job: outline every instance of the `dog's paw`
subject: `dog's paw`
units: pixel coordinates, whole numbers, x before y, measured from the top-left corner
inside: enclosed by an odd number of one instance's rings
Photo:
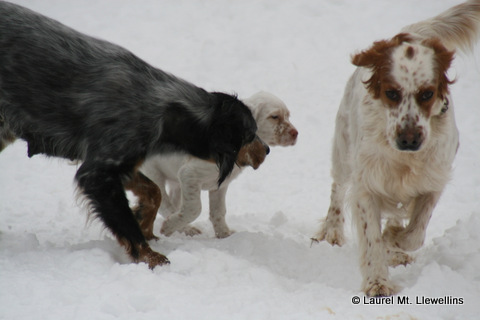
[[[159,239],[159,237],[155,236],[152,231],[150,231],[142,230],[143,233],[146,240],[153,240],[158,241]]]
[[[160,233],[168,237],[169,236],[171,236],[177,229],[172,225],[174,224],[170,223],[168,219],[164,221],[160,230]]]
[[[384,241],[394,247],[400,247],[400,243],[402,240],[402,235],[405,230],[405,228],[400,226],[395,226],[391,225],[386,227],[384,231],[382,236]]]
[[[148,264],[149,268],[153,270],[156,266],[160,266],[168,264],[170,264],[170,262],[166,256],[157,252],[153,251],[148,245],[141,246],[138,259],[136,259],[136,262],[143,262],[147,264]]]
[[[215,232],[215,236],[220,239],[226,238],[232,235],[236,231],[231,230],[227,228],[227,229],[220,230],[216,230]]]
[[[164,235],[166,236],[170,236],[177,231],[191,237],[202,234],[202,231],[199,229],[190,225],[182,226],[176,222],[174,218],[169,218],[163,222],[160,232]]]
[[[381,279],[374,279],[376,280],[368,281],[367,279],[367,284],[364,288],[363,290],[368,297],[385,297],[390,296],[394,294],[396,290],[394,285],[389,282],[389,281]]]
[[[202,234],[202,231],[199,229],[195,227],[189,225],[180,230],[180,232],[184,233],[186,235],[191,237]]]
[[[391,249],[387,251],[388,258],[388,262],[389,266],[394,267],[401,265],[405,266],[413,262],[414,262],[414,258],[402,251],[392,250]]]
[[[312,242],[315,242],[326,241],[332,245],[332,246],[336,245],[341,246],[345,243],[345,238],[343,232],[343,230],[338,228],[329,228],[324,224],[323,224],[320,230],[315,236],[311,238]]]

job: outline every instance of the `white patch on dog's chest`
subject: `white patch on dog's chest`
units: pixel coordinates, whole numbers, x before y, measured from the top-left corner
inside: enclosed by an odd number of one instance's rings
[[[401,159],[394,159],[378,156],[370,158],[371,165],[367,166],[362,169],[362,181],[367,189],[385,199],[389,199],[389,206],[396,208],[400,202],[403,206],[407,205],[412,199],[422,194],[434,191],[440,191],[448,180],[450,171],[449,169],[434,163],[430,163],[424,159],[411,159],[408,161],[401,161]]]

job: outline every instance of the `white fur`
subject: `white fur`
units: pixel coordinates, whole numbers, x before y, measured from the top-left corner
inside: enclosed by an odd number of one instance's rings
[[[219,238],[228,237],[232,232],[225,222],[226,208],[225,197],[230,183],[243,171],[243,167],[236,166],[230,175],[218,189],[217,183],[218,177],[218,169],[215,164],[195,157],[181,154],[170,154],[149,158],[140,169],[144,173],[160,187],[162,195],[162,202],[160,213],[166,218],[161,229],[161,233],[168,236],[177,231],[182,231],[191,235],[201,233],[198,229],[189,226],[201,213],[201,200],[200,196],[201,190],[209,190],[209,197],[210,219],[214,227],[215,235]],[[258,127],[257,135],[266,143],[271,146],[281,145],[286,146],[295,144],[298,133],[294,126],[289,121],[290,112],[281,100],[275,96],[266,92],[260,92],[243,101],[251,110]],[[166,187],[167,181],[170,188],[170,197],[167,192]]]
[[[428,30],[428,37],[434,32],[429,29],[428,21],[435,21],[435,37],[443,40],[441,30],[458,28],[463,37],[448,37],[448,46],[467,47],[476,39],[462,31],[461,26],[466,25],[465,16],[473,17],[469,22],[477,31],[480,13],[480,1],[476,0],[452,9],[433,19],[405,28],[416,33],[413,41],[399,45],[390,54],[391,71],[390,75],[403,97],[397,108],[388,107],[381,99],[376,99],[363,83],[373,75],[370,68],[358,67],[348,82],[337,115],[332,157],[332,174],[333,180],[330,206],[326,219],[313,239],[317,241],[325,240],[332,244],[342,245],[345,241],[343,230],[345,203],[350,206],[357,231],[361,258],[360,263],[363,278],[362,289],[368,296],[386,296],[395,293],[397,288],[389,279],[387,267],[410,263],[413,259],[404,251],[418,250],[424,242],[426,229],[433,210],[450,176],[452,164],[458,145],[459,136],[455,121],[452,99],[448,93],[444,100],[436,97],[430,114],[426,115],[414,98],[420,87],[436,83],[433,60],[435,52],[422,44],[422,30]],[[406,127],[415,127],[422,133],[423,141],[418,150],[400,151],[397,142],[398,132]],[[441,20],[451,21],[452,14],[463,23],[458,26],[449,25]],[[415,51],[413,59],[404,58],[408,46]],[[389,218],[383,230],[381,221],[383,217]],[[409,218],[408,224],[404,226],[402,221]],[[463,13],[462,20],[457,17]],[[472,36],[478,32],[469,32]],[[449,109],[442,113],[447,105]]]

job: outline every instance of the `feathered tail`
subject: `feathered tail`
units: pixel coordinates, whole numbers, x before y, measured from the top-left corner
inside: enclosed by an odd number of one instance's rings
[[[439,38],[445,46],[450,50],[460,49],[466,53],[473,51],[474,46],[480,35],[480,0],[471,0],[453,7],[434,17],[405,27],[401,30],[404,32],[418,35],[424,38]]]

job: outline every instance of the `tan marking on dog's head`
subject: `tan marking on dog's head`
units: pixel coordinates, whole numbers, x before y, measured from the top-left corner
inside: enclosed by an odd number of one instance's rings
[[[245,145],[239,150],[237,158],[237,163],[240,167],[249,166],[253,167],[255,170],[262,164],[266,157],[269,152],[269,147],[262,141],[257,137],[250,143]]]
[[[354,56],[351,62],[360,67],[365,67],[371,69],[371,77],[365,81],[366,88],[373,98],[381,101],[387,112],[387,129],[386,136],[391,146],[402,151],[418,151],[429,136],[431,119],[442,114],[441,110],[445,99],[449,92],[448,85],[452,83],[446,75],[453,59],[454,52],[447,50],[438,39],[431,39],[421,41],[408,34],[400,34],[391,39],[375,42],[372,47]]]
[[[372,71],[372,76],[365,83],[368,88],[376,99],[380,98],[382,84],[388,84],[392,82],[392,63],[402,62],[400,61],[392,61],[392,51],[405,43],[415,43],[415,39],[409,34],[401,33],[389,40],[384,40],[375,42],[372,47],[357,54],[352,57],[352,62],[355,66],[370,68]],[[449,68],[454,56],[454,52],[447,50],[438,39],[429,39],[421,42],[421,46],[434,50],[434,68],[436,75],[436,80],[438,87],[438,96],[443,99],[448,92],[448,85],[452,83],[448,78],[446,73]],[[409,60],[413,60],[418,54],[414,46],[407,44],[403,56]],[[416,75],[417,70],[409,70]],[[404,63],[401,68],[408,68]]]
[[[381,86],[382,83],[393,82],[390,75],[391,71],[391,63],[390,56],[393,49],[397,47],[402,43],[412,39],[409,34],[402,33],[389,40],[383,40],[375,42],[372,47],[357,54],[352,57],[352,62],[355,66],[370,68],[372,71],[372,77],[365,82],[367,87],[371,92],[375,99],[380,98]]]
[[[415,54],[415,52],[413,48],[414,47],[409,46],[405,51],[405,56],[406,58],[411,60],[411,58],[412,60]]]

